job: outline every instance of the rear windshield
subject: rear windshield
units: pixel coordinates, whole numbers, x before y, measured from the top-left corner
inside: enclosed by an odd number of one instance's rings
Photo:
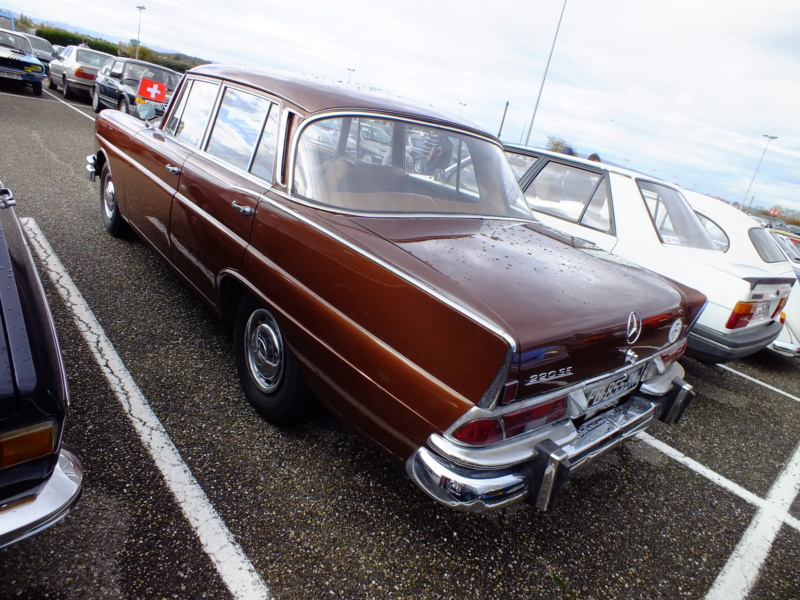
[[[533,219],[531,214],[500,147],[486,140],[453,130],[395,119],[356,115],[333,117],[314,121],[302,130],[296,152],[292,192],[312,202],[355,212],[477,215]]]
[[[714,250],[718,249],[684,197],[677,190],[657,183],[639,180],[638,185],[657,232],[663,244]]]
[[[179,81],[180,76],[176,73],[163,69],[152,66],[133,63],[126,63],[123,79],[138,82],[144,78],[164,84],[167,86],[168,91],[174,91]]]
[[[83,64],[99,67],[103,65],[110,57],[110,55],[85,49],[78,49],[76,55],[76,61]]]

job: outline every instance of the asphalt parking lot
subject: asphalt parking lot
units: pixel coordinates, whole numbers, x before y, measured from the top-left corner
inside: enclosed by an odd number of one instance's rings
[[[59,332],[73,400],[64,441],[76,449],[86,468],[86,488],[77,508],[54,528],[0,551],[0,598],[348,598],[595,599],[619,598],[800,599],[800,362],[765,351],[720,371],[685,358],[686,378],[699,392],[678,427],[654,426],[646,435],[607,454],[565,487],[554,511],[544,514],[522,505],[489,515],[461,514],[436,505],[414,487],[405,473],[322,411],[297,427],[277,428],[262,420],[247,404],[237,382],[230,334],[141,241],[110,239],[100,222],[97,184],[83,178],[85,156],[94,152],[92,111],[87,100],[64,102],[59,92],[33,97],[30,88],[0,87],[0,179],[14,194],[42,275]]]

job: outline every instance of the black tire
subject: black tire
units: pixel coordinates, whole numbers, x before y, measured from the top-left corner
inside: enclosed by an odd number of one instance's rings
[[[118,205],[116,201],[115,192],[113,181],[108,163],[102,167],[100,182],[100,206],[102,219],[107,232],[114,237],[123,237],[126,232],[126,225],[120,213]]]
[[[37,81],[32,83],[33,93],[36,96],[41,96],[43,93],[43,84],[41,81]]]
[[[72,90],[69,86],[68,80],[67,80],[65,75],[62,82],[62,92],[65,99],[71,99],[74,95]]]
[[[130,105],[127,98],[125,97],[124,97],[120,99],[118,107],[120,111],[124,113],[129,114],[131,113]]]
[[[98,91],[96,86],[92,88],[92,107],[95,113],[99,113],[105,108],[100,101]]]
[[[55,83],[52,78],[52,72],[51,72],[48,77],[48,88],[51,90],[55,90],[57,89],[57,85]]]
[[[377,162],[374,156],[370,153],[367,152],[363,153],[361,157],[361,161],[370,164]]]
[[[248,400],[263,417],[276,424],[297,422],[308,414],[312,399],[310,391],[298,368],[297,360],[283,338],[277,323],[271,313],[253,297],[248,295],[243,298],[237,312],[234,330],[235,360],[240,382]]]

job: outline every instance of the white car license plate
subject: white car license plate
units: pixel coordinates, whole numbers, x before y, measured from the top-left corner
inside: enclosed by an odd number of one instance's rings
[[[13,73],[3,72],[5,71],[0,71],[0,77],[8,78],[10,79],[21,80],[23,79],[21,75]]]
[[[759,302],[756,309],[755,316],[757,318],[765,317],[769,315],[770,309],[770,302]]]
[[[625,394],[636,387],[640,380],[645,365],[642,365],[635,369],[620,375],[612,379],[601,382],[590,387],[584,390],[588,406],[593,407],[613,400]]]

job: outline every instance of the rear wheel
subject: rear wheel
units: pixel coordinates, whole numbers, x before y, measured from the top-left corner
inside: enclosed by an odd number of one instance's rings
[[[62,89],[63,95],[65,99],[71,99],[74,95],[72,90],[69,85],[69,83],[65,75],[62,81]]]
[[[101,171],[100,186],[100,202],[101,214],[104,225],[108,233],[115,237],[122,237],[125,229],[125,223],[121,216],[116,199],[114,183],[108,163],[106,163]]]
[[[252,296],[246,296],[242,301],[237,312],[234,335],[236,365],[242,387],[248,400],[261,415],[275,423],[288,423],[298,421],[307,414],[311,401],[311,394],[299,370],[296,359],[286,343],[272,314]]]

